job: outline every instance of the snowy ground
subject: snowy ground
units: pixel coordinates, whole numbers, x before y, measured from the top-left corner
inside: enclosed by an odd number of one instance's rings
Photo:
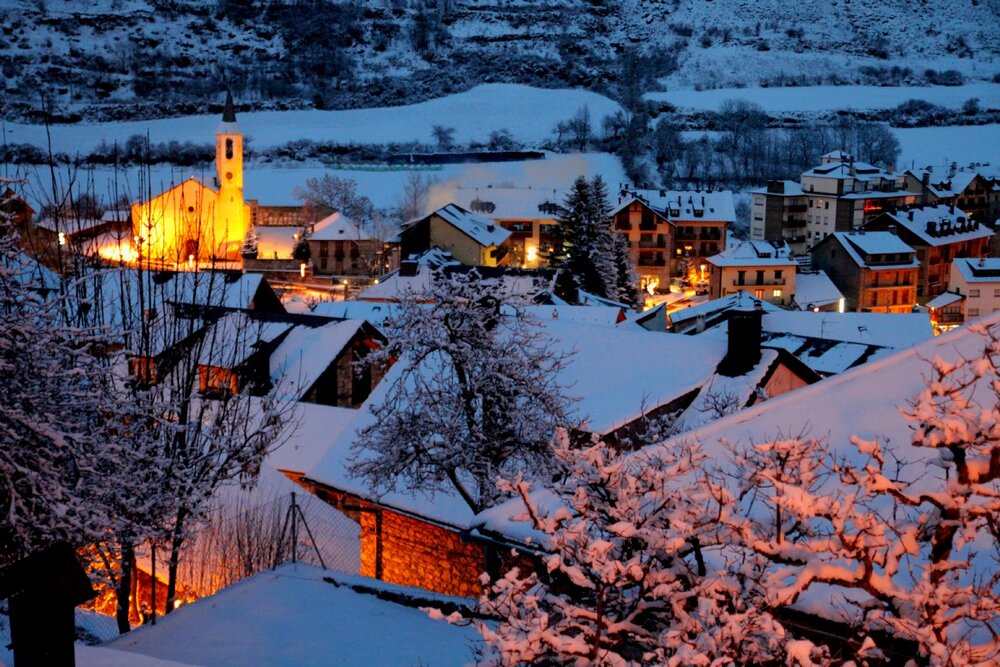
[[[433,125],[455,128],[454,140],[460,144],[488,140],[491,132],[505,129],[525,144],[532,145],[551,138],[554,126],[575,114],[580,107],[587,105],[594,123],[621,108],[617,103],[601,95],[583,90],[554,90],[511,84],[484,84],[465,92],[407,106],[330,111],[311,110],[238,114],[238,122],[250,146],[259,149],[284,144],[295,139],[365,144],[400,142],[434,143]],[[188,141],[210,144],[219,121],[219,115],[199,115],[155,120],[92,124],[56,125],[51,127],[53,151],[86,154],[103,142],[123,142],[132,135],[149,133],[150,142]],[[9,143],[28,143],[43,147],[47,145],[45,126],[8,123],[5,127]]]
[[[473,662],[472,650],[480,635],[471,627],[458,627],[430,619],[424,611],[383,600],[323,581],[324,570],[301,565],[286,565],[273,572],[267,572],[173,612],[153,626],[145,626],[109,644],[108,648],[184,663],[220,666],[352,666],[389,665],[458,666]],[[364,582],[384,589],[405,590],[372,580],[337,576],[338,581]]]
[[[422,174],[437,182],[431,196],[435,203],[449,198],[449,192],[460,185],[468,187],[509,184],[523,186],[566,189],[576,177],[601,174],[612,187],[626,179],[617,157],[602,153],[548,154],[544,160],[494,163],[458,164],[418,170]],[[293,196],[294,188],[304,185],[306,179],[328,174],[357,181],[360,193],[369,197],[377,207],[393,207],[413,170],[402,168],[333,167],[315,163],[280,165],[251,163],[246,166],[244,194],[249,199],[256,199],[265,205],[289,205],[298,203]],[[194,168],[182,168],[163,164],[151,166],[148,177],[151,188],[140,185],[145,178],[139,167],[116,171],[110,168],[96,168],[77,174],[75,189],[91,190],[104,202],[116,201],[122,194],[132,201],[144,197],[142,193],[149,191],[156,194],[192,176],[211,182],[215,173],[213,164]],[[40,168],[28,172],[27,194],[33,206],[52,200],[48,169]],[[68,169],[59,169],[60,182],[70,182]]]
[[[680,89],[646,94],[645,98],[655,101],[665,101],[681,109],[717,110],[726,99],[743,99],[759,104],[766,112],[818,112],[842,109],[867,110],[892,108],[910,99],[918,99],[949,108],[960,108],[965,101],[971,98],[978,98],[983,109],[1000,108],[1000,83],[975,83],[961,86],[925,86],[903,87],[849,86],[772,87],[764,88],[723,88],[707,90]]]

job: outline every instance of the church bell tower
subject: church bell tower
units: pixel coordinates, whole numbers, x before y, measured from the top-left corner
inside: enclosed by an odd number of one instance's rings
[[[233,260],[239,256],[239,249],[246,234],[248,224],[246,208],[243,195],[243,136],[237,124],[231,92],[227,92],[226,101],[222,120],[216,131],[216,158],[217,180],[219,187],[213,226],[214,241],[211,246],[222,257]]]

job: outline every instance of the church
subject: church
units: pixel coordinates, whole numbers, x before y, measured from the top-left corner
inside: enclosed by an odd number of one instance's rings
[[[162,265],[173,265],[192,262],[239,263],[242,244],[251,226],[252,212],[250,203],[244,200],[243,183],[243,136],[238,126],[231,93],[227,93],[222,121],[216,129],[216,189],[192,177],[146,202],[139,202],[132,205],[132,223],[140,262],[151,262]]]

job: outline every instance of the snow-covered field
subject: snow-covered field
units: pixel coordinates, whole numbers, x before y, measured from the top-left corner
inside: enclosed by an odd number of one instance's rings
[[[395,142],[435,143],[432,128],[436,125],[455,128],[454,139],[459,144],[488,140],[491,132],[505,129],[525,144],[536,144],[551,137],[554,126],[575,114],[580,107],[587,105],[594,124],[620,108],[617,103],[601,95],[583,90],[557,90],[510,84],[485,84],[464,92],[412,105],[371,109],[328,111],[317,110],[245,113],[236,115],[250,146],[258,149],[280,145],[296,139],[363,144],[383,144]],[[201,115],[153,120],[91,124],[57,125],[51,127],[53,151],[86,155],[102,142],[123,142],[132,135],[149,133],[150,142],[189,141],[196,143],[213,143],[215,130],[219,122],[219,115]],[[28,143],[43,147],[47,146],[45,126],[7,123],[7,142]]]
[[[566,189],[576,177],[600,174],[613,187],[626,178],[617,157],[604,153],[580,153],[576,154],[547,154],[545,160],[449,165],[417,171],[436,182],[433,191],[435,202],[459,186],[474,187],[509,184],[527,187]],[[360,193],[369,197],[378,208],[394,206],[413,170],[402,168],[337,168],[315,163],[287,165],[251,164],[245,168],[245,196],[266,205],[289,205],[298,203],[293,196],[294,188],[304,185],[306,179],[327,174],[356,180]],[[180,168],[164,164],[151,166],[148,177],[151,187],[141,187],[142,171],[139,167],[116,171],[110,168],[95,168],[78,174],[75,189],[92,190],[101,201],[110,202],[125,194],[131,201],[142,198],[144,192],[158,193],[192,176],[210,182],[215,174],[213,165],[196,168]],[[47,169],[28,171],[27,195],[33,206],[51,200],[51,186]],[[65,169],[60,171],[60,180],[68,183],[69,177]]]
[[[724,88],[705,90],[682,89],[650,93],[645,96],[649,100],[667,102],[679,108],[702,110],[717,110],[726,99],[743,99],[756,103],[768,112],[817,112],[843,109],[866,110],[891,108],[911,99],[918,99],[949,108],[960,108],[969,98],[978,98],[983,109],[1000,108],[1000,83],[974,83],[960,86],[915,86],[911,87],[843,86],[776,87],[760,88]]]
[[[1000,124],[977,126],[958,126],[915,128],[894,128],[893,130],[900,142],[902,150],[897,169],[909,168],[913,165],[919,166],[949,164],[954,161],[961,165],[967,165],[974,162],[1000,164]]]

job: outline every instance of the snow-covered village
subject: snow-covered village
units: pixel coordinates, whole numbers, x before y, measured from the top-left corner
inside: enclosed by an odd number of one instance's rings
[[[380,666],[983,667],[1000,665],[1000,1],[987,0],[0,0],[0,667]]]

